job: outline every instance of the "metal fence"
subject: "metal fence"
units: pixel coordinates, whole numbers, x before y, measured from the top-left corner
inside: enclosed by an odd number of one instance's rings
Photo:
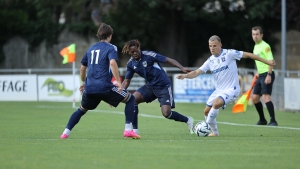
[[[274,104],[276,110],[288,111],[290,111],[285,109],[284,104],[284,95],[285,97],[284,88],[284,78],[287,77],[296,78],[300,78],[300,70],[296,71],[286,71],[276,70],[275,68],[274,72],[276,77],[273,85],[272,100]],[[35,74],[39,75],[48,74],[68,74],[68,73],[72,74],[72,68],[56,68],[54,69],[0,69],[0,75],[19,74]],[[250,88],[250,86],[253,76],[256,72],[256,70],[254,69],[239,68],[238,71],[240,80],[241,90],[241,94],[242,94]],[[172,77],[172,75],[176,74],[181,72],[178,68],[164,67],[164,69],[169,76]],[[125,76],[126,70],[126,68],[125,68],[120,67],[119,70],[121,76]],[[75,70],[75,74],[79,74],[79,70],[77,67]],[[190,67],[191,71],[192,70],[198,69],[198,67]]]
[[[284,99],[285,95],[284,88],[284,79],[285,77],[294,78],[300,78],[300,70],[298,71],[287,71],[283,72],[282,70],[276,70],[276,69],[274,70],[275,76],[275,80],[273,84],[272,96],[272,100],[274,104],[275,109],[278,110],[285,111],[289,111],[291,110],[286,110],[284,104]],[[238,70],[240,75],[244,76],[244,75],[257,73],[255,69],[251,69],[239,68]],[[242,87],[242,84],[241,85]]]

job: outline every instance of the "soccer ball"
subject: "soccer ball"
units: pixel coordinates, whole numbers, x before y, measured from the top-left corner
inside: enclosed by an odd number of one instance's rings
[[[194,127],[194,131],[196,135],[200,137],[204,137],[208,136],[211,132],[211,128],[210,128],[209,124],[204,121],[201,121],[197,123]]]

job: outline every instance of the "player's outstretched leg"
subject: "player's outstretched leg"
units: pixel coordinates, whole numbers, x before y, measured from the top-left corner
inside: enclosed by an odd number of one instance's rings
[[[192,117],[188,116],[188,121],[186,123],[188,127],[190,134],[194,134],[194,130],[193,129],[194,125],[194,121]]]
[[[175,111],[170,111],[170,113],[167,113],[162,109],[164,117],[168,118],[166,119],[174,120],[179,122],[183,122],[187,124],[190,134],[191,134],[195,133],[193,131],[193,125],[194,121],[192,117],[188,117],[181,114]],[[168,116],[165,115],[169,114],[168,115]]]
[[[139,134],[138,125],[138,112],[139,114],[138,104],[135,104],[135,110],[134,111],[135,113],[132,124],[133,130],[135,133]]]
[[[79,108],[71,115],[68,123],[64,131],[60,137],[62,139],[66,139],[68,138],[73,127],[79,122],[81,118],[87,111],[82,109],[81,107]]]
[[[210,126],[212,130],[212,134],[211,132],[208,136],[219,136],[218,127],[217,128],[216,118],[219,112],[219,109],[216,109],[212,107],[211,110],[210,110],[208,115],[206,121]]]
[[[133,119],[135,114],[134,110],[135,108],[135,99],[133,95],[132,96],[131,94],[125,102],[126,106],[125,107],[125,120],[126,118],[125,129],[123,135],[124,137],[128,138],[139,139],[140,137],[140,135],[139,135],[133,131],[132,126]]]

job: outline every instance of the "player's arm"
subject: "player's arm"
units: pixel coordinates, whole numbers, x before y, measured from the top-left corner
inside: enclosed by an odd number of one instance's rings
[[[124,79],[122,83],[122,88],[123,88],[127,89],[130,84],[131,80],[132,79],[135,72],[134,71],[130,66],[129,62],[127,65],[126,74]]]
[[[192,71],[186,74],[179,74],[176,78],[181,80],[185,78],[192,79],[200,75],[201,74],[206,73],[200,69],[198,69],[193,71]]]
[[[82,83],[79,88],[80,93],[82,94],[84,90],[85,83],[86,77],[86,72],[87,66],[81,65],[80,72],[80,78],[82,82]]]
[[[125,79],[122,83],[122,88],[123,88],[127,89],[130,84],[131,80],[132,79]]]
[[[260,61],[268,65],[272,66],[276,65],[275,60],[266,60],[258,56],[248,52],[243,52],[243,54],[242,58],[249,58],[251,59]]]
[[[88,66],[87,62],[88,62],[87,52],[83,57],[81,61],[80,74],[80,78],[83,84],[85,84],[86,76],[87,64]]]
[[[183,67],[180,63],[175,60],[168,57],[166,57],[166,61],[165,62],[171,65],[180,69],[185,73],[187,73],[191,71],[189,68],[187,68]]]
[[[120,92],[122,89],[121,82],[119,74],[118,66],[116,61],[115,59],[111,59],[110,62],[110,67],[112,71],[112,73],[115,78],[117,82],[117,85]]]
[[[81,65],[80,72],[80,78],[84,85],[86,77],[86,72],[87,66]]]

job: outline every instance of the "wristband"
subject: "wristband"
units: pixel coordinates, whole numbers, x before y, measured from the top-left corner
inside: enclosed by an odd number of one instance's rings
[[[82,84],[85,84],[85,81],[83,81]]]
[[[271,76],[273,74],[271,73],[267,73],[267,75]]]

